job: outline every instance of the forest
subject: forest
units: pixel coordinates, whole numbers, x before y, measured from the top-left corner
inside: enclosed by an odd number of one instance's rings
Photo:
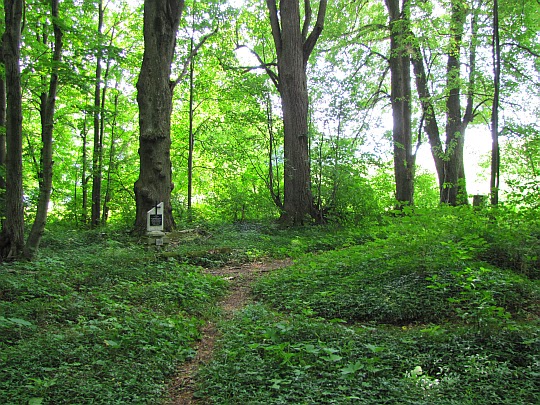
[[[4,0],[0,6],[0,354],[0,404],[207,404],[540,404],[540,16],[540,0],[266,0]],[[159,207],[164,238],[150,238],[149,215]]]

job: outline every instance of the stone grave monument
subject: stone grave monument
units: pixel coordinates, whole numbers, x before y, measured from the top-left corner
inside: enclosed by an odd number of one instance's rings
[[[147,244],[153,246],[163,246],[169,243],[168,238],[163,230],[164,228],[163,202],[157,203],[154,207],[147,212],[147,230],[146,234],[147,238]]]

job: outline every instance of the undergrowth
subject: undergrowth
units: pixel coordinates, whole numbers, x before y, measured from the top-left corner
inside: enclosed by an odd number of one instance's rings
[[[528,404],[540,402],[540,337],[538,317],[540,292],[538,282],[539,226],[534,216],[502,211],[476,211],[471,209],[443,207],[437,210],[411,212],[389,219],[387,225],[372,231],[373,238],[360,245],[342,246],[336,250],[300,257],[294,265],[261,279],[254,287],[255,295],[262,303],[247,308],[233,320],[223,325],[224,335],[216,358],[200,375],[200,395],[218,404],[348,404]]]
[[[193,355],[193,342],[201,336],[199,330],[206,307],[224,291],[223,280],[202,274],[199,268],[172,261],[166,261],[126,239],[116,239],[93,232],[78,233],[48,235],[39,260],[29,263],[3,264],[0,269],[0,404],[119,403],[156,403],[160,401],[167,381],[179,363]]]

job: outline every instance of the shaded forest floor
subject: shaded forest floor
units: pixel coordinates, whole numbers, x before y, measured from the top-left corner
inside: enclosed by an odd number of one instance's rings
[[[273,270],[286,267],[292,264],[290,258],[272,261],[249,263],[236,266],[226,266],[216,269],[205,269],[206,273],[228,280],[228,291],[223,299],[216,304],[220,320],[230,319],[236,312],[244,307],[251,299],[251,286],[256,279]],[[186,362],[180,367],[169,388],[169,398],[165,403],[173,405],[182,405],[202,403],[195,396],[195,376],[201,366],[207,365],[212,358],[216,342],[220,334],[215,320],[208,322],[202,329],[202,336],[196,347],[196,356],[191,360]]]
[[[283,229],[271,223],[209,224],[171,235],[171,244],[162,250],[149,249],[123,229],[88,231],[49,227],[38,256],[34,262],[3,263],[0,269],[0,404],[122,403],[303,404],[540,404],[540,220],[536,212],[488,211],[444,207],[347,227],[335,226]]]

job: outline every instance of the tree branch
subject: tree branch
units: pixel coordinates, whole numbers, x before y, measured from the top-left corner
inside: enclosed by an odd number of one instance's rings
[[[267,0],[267,7],[269,11],[269,15],[271,26],[272,34],[278,58],[278,60],[281,56],[282,49],[281,32],[277,9],[276,0]]]
[[[270,69],[270,66],[276,66],[276,63],[265,63],[258,53],[254,50],[245,45],[238,45],[235,49],[246,48],[256,57],[260,64],[259,66],[245,67],[239,67],[247,71],[261,68],[264,69],[272,81],[278,91],[279,91],[279,77],[274,71]]]
[[[313,29],[309,36],[304,43],[303,50],[304,66],[307,62],[323,29],[324,25],[325,16],[327,7],[327,0],[320,0],[318,13],[317,20]]]
[[[197,54],[200,49],[209,38],[215,34],[216,34],[219,28],[217,26],[213,31],[202,37],[200,41],[192,50],[186,59],[185,58],[183,69],[177,79],[171,82],[171,89],[174,89],[175,86],[183,80],[187,73],[191,61]]]
[[[311,23],[312,16],[312,12],[310,0],[304,0],[304,8],[305,14],[304,21],[302,29],[302,38],[304,42],[306,41],[308,34],[309,27]]]

